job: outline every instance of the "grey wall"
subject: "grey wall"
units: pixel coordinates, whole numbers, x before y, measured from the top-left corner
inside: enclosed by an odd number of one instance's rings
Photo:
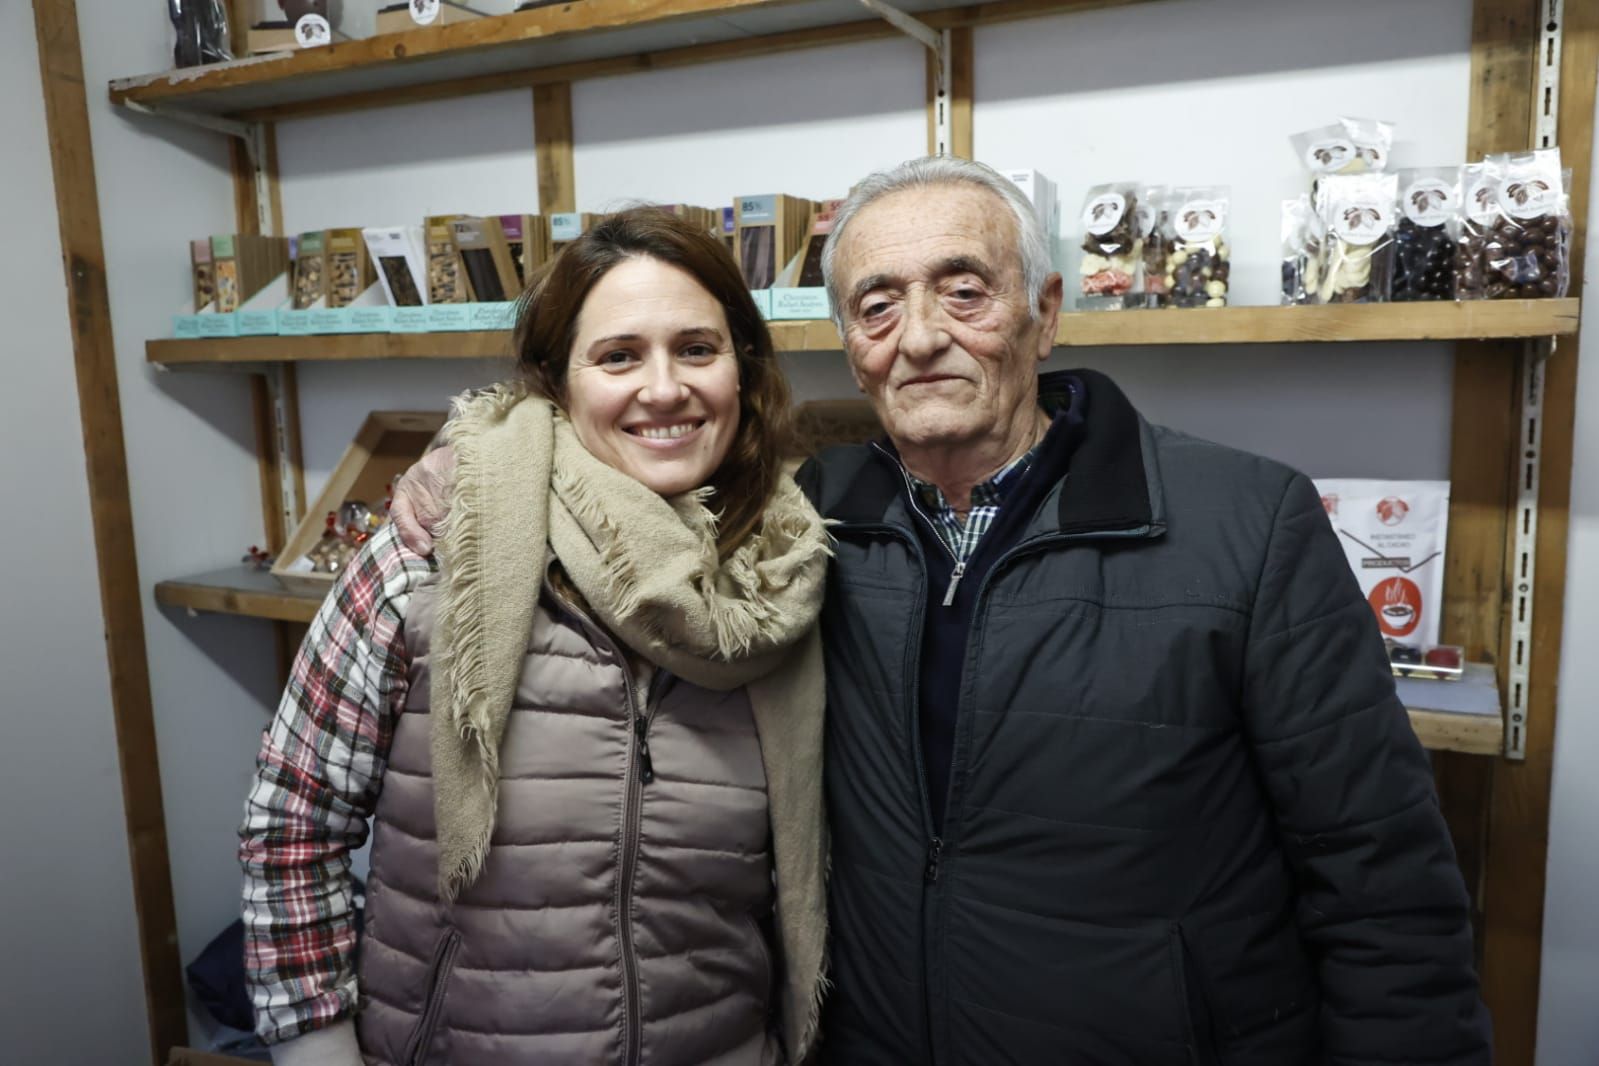
[[[112,1066],[141,1060],[147,1040],[126,838],[65,291],[31,4],[0,3],[0,191],[11,253],[0,257],[0,313],[8,324],[4,342],[5,384],[0,390],[0,497],[8,504],[0,529],[0,553],[9,571],[0,604],[0,866],[0,958],[8,960],[0,985],[0,1059]]]

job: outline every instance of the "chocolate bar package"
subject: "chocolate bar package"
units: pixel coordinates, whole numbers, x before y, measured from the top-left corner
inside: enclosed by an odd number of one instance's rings
[[[463,263],[455,241],[453,223],[466,216],[456,215],[429,216],[424,222],[427,262],[428,304],[468,303],[471,297]]]
[[[516,274],[518,292],[525,288],[530,277],[554,257],[548,221],[543,215],[498,215],[499,221]]]
[[[218,312],[233,312],[282,274],[288,266],[288,244],[286,238],[255,235],[218,235],[210,239],[212,267],[215,286],[214,306]]]
[[[520,294],[520,285],[513,260],[498,217],[492,216],[486,218],[466,217],[455,220],[453,224],[454,238],[474,300],[481,302],[497,302],[513,299]]]
[[[367,249],[363,231],[358,228],[326,230],[327,307],[333,308],[349,306],[375,282],[376,276]]]
[[[809,231],[811,215],[816,206],[808,200],[783,194],[738,197],[735,203],[738,261],[745,280],[752,290],[772,288],[779,273],[799,251]]]
[[[326,296],[326,231],[308,231],[295,237],[291,279],[292,309],[303,310],[310,308]]]
[[[425,304],[426,251],[423,231],[421,226],[367,228],[363,232],[370,259],[376,263],[376,273],[391,306],[421,306]]]

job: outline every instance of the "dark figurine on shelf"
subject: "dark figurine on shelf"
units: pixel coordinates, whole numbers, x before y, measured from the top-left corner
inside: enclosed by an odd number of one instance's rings
[[[274,561],[274,557],[266,551],[255,545],[251,545],[248,549],[246,555],[241,559],[241,563],[246,564],[251,570],[262,571],[269,570]]]

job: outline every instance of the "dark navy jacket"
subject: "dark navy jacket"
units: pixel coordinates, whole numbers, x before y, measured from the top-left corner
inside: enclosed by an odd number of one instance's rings
[[[902,476],[869,446],[828,450],[799,474],[838,541],[821,624],[828,658],[826,785],[831,834],[831,974],[822,1059],[829,1066],[1270,1066],[1489,1063],[1489,1029],[1473,969],[1468,904],[1425,757],[1396,698],[1379,633],[1308,479],[1278,464],[1148,425],[1104,375],[1071,371],[1088,388],[1086,425],[1067,467],[972,594],[971,626],[958,673],[947,814],[936,836],[919,761],[920,657],[934,564],[919,539]],[[1062,383],[1052,374],[1041,383],[1047,406]]]

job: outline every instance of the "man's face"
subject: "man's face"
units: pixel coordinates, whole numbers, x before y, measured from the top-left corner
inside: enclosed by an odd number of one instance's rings
[[[843,303],[844,344],[856,381],[869,398],[885,428],[900,450],[936,451],[1009,436],[1016,419],[1027,418],[1036,402],[1037,364],[1050,355],[1062,293],[1059,274],[1051,274],[1045,287],[1039,321],[1030,316],[1015,221],[1005,202],[987,190],[967,184],[901,190],[878,199],[859,212],[847,226],[836,259],[837,290]]]

